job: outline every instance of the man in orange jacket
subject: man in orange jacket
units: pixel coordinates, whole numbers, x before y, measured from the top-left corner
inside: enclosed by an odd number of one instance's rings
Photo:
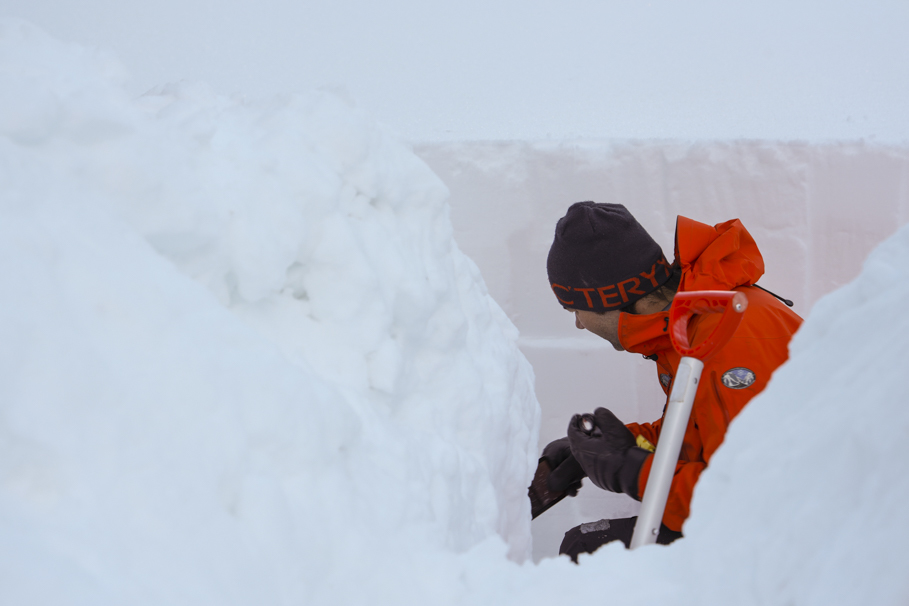
[[[665,544],[679,538],[697,479],[724,438],[727,427],[750,399],[764,389],[773,373],[788,357],[788,342],[803,320],[769,292],[755,285],[764,272],[763,259],[752,237],[738,219],[711,226],[679,216],[676,222],[675,261],[669,265],[660,248],[623,205],[583,202],[572,205],[557,226],[547,265],[550,284],[561,306],[575,313],[575,324],[609,341],[616,350],[640,354],[656,362],[658,380],[668,398],[680,357],[670,344],[668,310],[676,292],[699,290],[732,290],[746,293],[749,303],[743,319],[731,341],[705,364],[668,498],[658,542]],[[571,418],[567,437],[550,443],[542,452],[553,471],[548,480],[550,490],[575,494],[584,476],[605,490],[625,493],[640,501],[650,472],[653,447],[659,440],[662,418],[652,423],[623,425],[608,409],[598,408],[594,415],[596,427],[590,432],[580,426],[580,414]],[[591,553],[602,544],[618,539],[629,545],[636,517],[583,524],[567,532],[559,551],[576,561],[578,553]],[[689,326],[689,342],[696,343],[713,330],[718,316],[695,316]]]

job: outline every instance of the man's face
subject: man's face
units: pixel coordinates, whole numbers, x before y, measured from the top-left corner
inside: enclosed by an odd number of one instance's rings
[[[617,310],[609,311],[602,313],[597,313],[592,311],[576,310],[569,310],[574,312],[575,316],[575,321],[577,329],[585,329],[610,342],[616,351],[624,351],[618,337],[618,328],[619,318],[621,311]]]

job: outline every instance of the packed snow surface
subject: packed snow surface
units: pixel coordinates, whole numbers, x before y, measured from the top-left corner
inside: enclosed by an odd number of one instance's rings
[[[515,346],[516,331],[487,293],[476,268],[453,242],[442,184],[409,150],[341,99],[321,92],[251,103],[193,84],[167,85],[135,100],[125,92],[117,63],[103,54],[58,42],[20,21],[0,23],[0,393],[0,604],[547,604],[610,600],[624,604],[905,604],[909,597],[902,546],[909,541],[903,506],[909,498],[909,413],[903,395],[909,321],[902,308],[909,295],[909,228],[903,228],[872,254],[858,279],[819,302],[792,343],[790,361],[735,422],[701,480],[682,542],[630,552],[611,544],[575,566],[563,558],[527,563],[529,524],[525,488],[535,462],[538,416],[530,368]]]

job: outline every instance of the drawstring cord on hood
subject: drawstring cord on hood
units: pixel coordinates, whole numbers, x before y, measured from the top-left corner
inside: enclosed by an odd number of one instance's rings
[[[784,298],[762,287],[757,284],[752,285],[770,294],[785,304],[790,308],[794,306],[794,303],[790,300]]]

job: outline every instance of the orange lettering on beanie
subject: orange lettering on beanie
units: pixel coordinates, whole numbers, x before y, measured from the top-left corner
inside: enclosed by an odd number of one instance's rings
[[[667,276],[671,276],[671,267],[669,263],[664,259],[666,258],[660,258],[657,262],[657,264],[659,264],[663,266]]]
[[[573,299],[572,301],[566,301],[561,298],[558,293],[555,289],[558,288],[566,291],[570,291],[571,289],[567,287],[557,284],[552,284],[553,291],[560,302],[566,305],[574,305]]]
[[[645,272],[641,272],[641,276],[650,280],[652,284],[655,288],[659,286],[659,284],[655,277],[657,267],[657,263],[654,263],[649,273]]]
[[[644,292],[637,289],[640,284],[640,280],[637,278],[629,278],[629,279],[621,281],[618,286],[623,302],[627,302],[629,300],[626,293],[625,284],[633,282],[635,284],[626,292],[644,296],[642,295],[648,294]]]
[[[617,300],[615,303],[611,303],[608,299],[614,298],[619,299],[620,295],[616,292],[608,293],[607,295],[607,291],[611,290],[615,291],[615,285],[611,285],[606,287],[602,287],[597,290],[601,298],[603,305],[607,308],[621,305],[621,301]]]
[[[593,288],[575,288],[574,290],[578,291],[583,293],[586,299],[589,308],[593,309],[593,302],[589,293],[597,289]]]

